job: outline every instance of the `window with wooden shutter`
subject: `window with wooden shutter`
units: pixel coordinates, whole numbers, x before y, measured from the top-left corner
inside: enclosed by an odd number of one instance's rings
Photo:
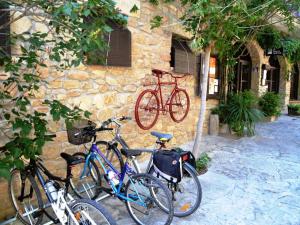
[[[3,65],[3,58],[6,57],[10,57],[11,55],[10,36],[10,27],[9,23],[10,19],[10,12],[6,9],[9,9],[9,5],[4,3],[0,3],[0,27],[4,26],[4,27],[0,29],[0,65]]]
[[[195,54],[194,55],[187,43],[187,40],[180,39],[176,37],[174,37],[173,39],[172,37],[171,57],[170,66],[173,67],[175,73],[186,73],[196,75],[197,73],[197,68],[196,70],[197,62],[196,63],[197,58]]]
[[[109,47],[107,55],[107,59],[106,61],[108,66],[114,66],[131,67],[131,32],[126,28],[115,26],[113,31],[109,34],[108,39]]]
[[[125,27],[119,25],[113,22],[110,22],[109,25],[113,30],[104,37],[105,41],[108,47],[106,51],[100,50],[96,50],[90,53],[87,53],[88,60],[87,60],[89,65],[96,65],[94,64],[109,66],[131,67],[131,32]],[[99,57],[99,59],[92,59],[95,57]]]

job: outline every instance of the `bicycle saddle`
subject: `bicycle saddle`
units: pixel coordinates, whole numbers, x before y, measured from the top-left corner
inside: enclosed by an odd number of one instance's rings
[[[86,160],[82,158],[78,158],[69,154],[65,153],[61,153],[60,156],[64,159],[65,159],[68,165],[77,165],[75,164],[81,163],[85,161]]]
[[[137,156],[141,155],[142,151],[140,150],[126,149],[121,149],[121,153],[125,156],[128,157]]]
[[[170,141],[173,137],[173,135],[171,134],[167,134],[154,131],[152,131],[151,134],[152,135],[156,137],[161,141]]]
[[[162,77],[162,75],[167,74],[171,74],[169,72],[160,70],[158,69],[152,69],[152,71],[153,75]]]

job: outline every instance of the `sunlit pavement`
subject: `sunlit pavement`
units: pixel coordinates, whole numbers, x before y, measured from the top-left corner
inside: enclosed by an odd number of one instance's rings
[[[256,136],[243,138],[236,140],[232,140],[219,137],[206,137],[204,141],[203,150],[207,150],[213,159],[208,172],[199,178],[203,188],[203,197],[201,208],[193,215],[184,219],[175,219],[173,224],[234,225],[300,225],[300,118],[281,116],[278,121],[271,123],[262,123],[257,126],[257,132]],[[191,143],[186,146],[193,146]]]

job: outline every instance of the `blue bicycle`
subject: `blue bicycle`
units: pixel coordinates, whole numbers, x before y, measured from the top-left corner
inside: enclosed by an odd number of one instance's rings
[[[78,174],[78,178],[74,173],[71,183],[72,188],[79,197],[83,197],[84,194],[91,198],[98,195],[99,192],[103,191],[125,202],[128,211],[130,215],[137,224],[145,225],[166,224],[171,224],[173,218],[174,210],[170,193],[167,187],[158,179],[148,174],[136,173],[129,165],[128,159],[120,169],[120,171],[114,167],[112,163],[100,150],[97,146],[96,137],[96,132],[98,131],[107,130],[107,128],[96,128],[91,123],[90,125],[80,129],[76,133],[72,132],[75,138],[88,141],[92,137],[93,141],[88,153],[75,153],[74,155],[83,157],[86,160],[82,169]],[[102,169],[104,178],[107,184],[106,187],[100,183],[101,179],[98,168],[95,168],[95,162]],[[128,155],[136,153],[128,151]]]

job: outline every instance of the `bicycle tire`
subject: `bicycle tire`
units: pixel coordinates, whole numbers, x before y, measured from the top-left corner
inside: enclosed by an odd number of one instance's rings
[[[117,225],[116,221],[113,218],[109,212],[100,204],[94,201],[87,199],[77,199],[79,200],[75,200],[70,206],[71,209],[73,213],[76,213],[81,212],[76,210],[76,207],[79,207],[79,210],[85,209],[88,207],[86,206],[91,207],[94,209],[92,214],[89,215],[90,218],[91,216],[94,218],[98,216],[93,222],[89,221],[87,221],[91,223],[82,223],[79,221],[78,220],[79,224],[87,224],[112,225]],[[68,224],[72,225],[72,223],[70,221],[70,215],[68,218]],[[101,223],[102,220],[99,220],[99,217],[103,218],[105,223]],[[83,222],[87,222],[86,220]]]
[[[19,174],[21,179],[21,172],[19,169],[13,169],[11,172],[11,178],[9,181],[9,187],[8,185],[9,191],[9,195],[15,209],[17,213],[17,217],[23,224],[30,225],[36,225],[41,224],[41,223],[43,219],[43,213],[39,213],[35,215],[36,222],[32,223],[30,222],[30,213],[28,217],[29,219],[27,220],[25,219],[23,211],[26,213],[27,209],[23,209],[21,210],[16,201],[20,202],[16,196],[14,196],[14,192],[13,190],[14,186],[13,181],[14,183],[15,176]],[[27,178],[30,185],[30,194],[32,190],[34,192],[36,196],[37,204],[38,209],[35,210],[39,211],[43,210],[43,206],[44,206],[40,191],[34,178],[31,174],[24,174],[25,178],[25,184],[26,185],[26,182]],[[26,186],[25,186],[25,193],[27,189]],[[33,209],[32,205],[31,204],[31,209]],[[21,180],[19,181],[22,182]]]
[[[159,114],[159,100],[157,95],[155,91],[150,89],[146,89],[148,90],[145,90],[139,95],[135,105],[135,118],[138,125],[141,129],[146,130],[150,129],[151,128],[156,124]],[[141,104],[142,104],[141,102],[145,95],[149,93],[150,93],[150,97],[148,102],[147,105],[149,104],[151,99],[152,99],[152,96],[154,96],[155,101],[153,104],[152,108],[148,109],[149,112],[154,111],[154,115],[153,119],[150,120],[149,124],[145,124],[145,121],[142,121],[148,118],[141,118],[141,114],[139,113],[139,109],[142,109]],[[147,109],[144,110],[147,111]]]
[[[147,186],[144,186],[149,189],[151,197],[150,200],[154,197],[152,193],[153,193],[153,187],[150,187],[152,188],[146,187],[149,185],[149,180],[153,180],[150,184],[152,186],[155,182],[157,187],[155,188],[160,187],[164,193],[167,201],[168,209],[167,213],[160,208],[159,206],[157,207],[156,208],[162,211],[163,215],[167,215],[167,218],[164,224],[167,225],[171,224],[173,218],[174,212],[170,191],[168,189],[160,180],[148,174],[135,174],[137,175],[130,176],[130,178],[127,183],[125,187],[125,194],[127,198],[132,198],[130,199],[134,200],[134,196],[131,194],[129,189],[131,184],[132,184],[134,185],[133,189],[135,194],[137,192],[138,188],[133,183],[133,180],[138,181],[144,178],[148,181]],[[133,207],[139,204],[133,205],[134,201],[127,200],[126,202],[126,206],[129,213],[132,218],[137,224],[141,225],[145,225],[146,223],[141,222],[141,219],[138,219],[134,212],[132,210],[137,208]],[[151,224],[156,224],[153,222],[157,222],[156,219],[159,215],[158,216],[158,212],[155,212],[153,216],[151,218],[151,214],[149,219],[153,219],[148,223]],[[149,203],[149,199],[147,198],[148,203],[147,208],[152,204],[154,203]],[[152,201],[157,204],[157,199],[152,199],[154,200]],[[162,224],[161,217],[159,223]],[[137,196],[139,196],[139,193],[137,193]],[[139,211],[140,213],[140,210],[136,210]]]
[[[171,117],[173,121],[178,123],[184,120],[186,117],[189,111],[190,105],[190,101],[187,91],[183,89],[177,89],[173,94],[171,97],[170,102],[169,108],[170,116]],[[176,119],[176,115],[177,111],[173,108],[177,105],[181,105],[182,104],[182,100],[180,100],[180,95],[181,91],[183,93],[186,99],[186,108],[183,115],[181,117],[177,118]],[[180,103],[177,102],[180,101]]]
[[[70,185],[76,196],[80,198],[88,198],[94,200],[100,195],[101,191],[101,175],[99,169],[96,164],[92,159],[90,159],[90,163],[92,168],[92,171],[96,171],[93,173],[86,171],[87,176],[84,177],[90,180],[82,183],[80,182],[79,184],[80,178],[81,174],[82,176],[83,169],[80,170],[80,173],[76,174],[72,173],[72,177],[70,180]],[[73,154],[73,156],[86,158],[87,154],[80,152],[76,152],[78,153]],[[76,170],[76,166],[78,168],[82,163],[84,167],[85,162],[84,160],[84,162],[77,164],[72,167],[72,171]],[[77,177],[78,182],[74,182]],[[89,170],[89,167],[86,169]],[[81,194],[84,193],[86,194]]]
[[[172,199],[174,204],[173,203],[174,209],[174,216],[177,217],[185,217],[190,215],[196,211],[199,207],[201,203],[202,199],[202,190],[200,182],[198,178],[198,174],[196,170],[188,163],[183,163],[183,178],[184,176],[192,178],[194,184],[195,183],[196,188],[190,188],[194,191],[197,190],[197,198],[191,197],[187,200],[191,199],[195,199],[195,203],[191,205],[188,210],[183,212],[182,208],[187,206],[184,205],[179,205],[178,208],[175,203],[176,199]],[[149,174],[151,174],[155,177],[155,173],[153,167],[149,170]],[[167,186],[170,187],[170,183],[166,180],[163,178],[160,179],[165,182],[162,183],[166,183]],[[159,204],[165,212],[167,210],[163,205]],[[184,181],[182,180],[178,185],[182,182]],[[182,199],[182,196],[178,198]],[[181,190],[177,191],[180,192],[180,191]]]

